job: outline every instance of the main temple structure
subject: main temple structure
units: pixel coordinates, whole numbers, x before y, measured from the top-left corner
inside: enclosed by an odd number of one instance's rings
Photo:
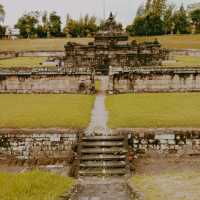
[[[110,65],[112,68],[117,67],[134,67],[155,66],[159,66],[162,60],[166,59],[168,55],[168,51],[166,49],[162,49],[158,41],[151,42],[137,43],[135,40],[131,41],[128,40],[128,34],[122,30],[122,26],[115,21],[115,18],[111,12],[109,17],[106,21],[102,28],[97,33],[95,37],[94,42],[91,42],[86,45],[75,43],[68,42],[65,46],[65,51],[64,66],[72,68],[85,68],[89,67],[95,69],[96,72],[102,74],[108,74],[109,69]]]

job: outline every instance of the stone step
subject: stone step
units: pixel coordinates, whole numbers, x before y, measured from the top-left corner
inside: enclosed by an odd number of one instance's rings
[[[124,160],[126,159],[126,155],[114,155],[104,154],[106,155],[100,154],[102,155],[83,155],[81,158],[81,160],[87,161],[92,160],[98,161],[100,160],[104,161],[108,160],[106,161],[113,160]]]
[[[124,139],[124,137],[122,136],[85,136],[87,137],[83,137],[82,140],[85,141],[123,141]]]
[[[104,162],[100,161],[88,161],[86,162],[81,162],[80,167],[83,168],[122,168],[123,166],[123,169],[126,165],[126,162],[124,161],[102,161]]]
[[[126,174],[126,169],[83,169],[85,170],[81,169],[83,170],[79,170],[79,176],[122,176]]]
[[[89,142],[83,142],[82,141],[81,146],[88,147],[121,147],[125,144],[123,142],[117,141],[111,141],[97,142],[91,141]]]
[[[123,154],[128,153],[126,152],[128,151],[123,148],[117,147],[114,147],[110,148],[85,148],[81,149],[81,153],[88,154],[112,154],[116,155],[119,154]]]

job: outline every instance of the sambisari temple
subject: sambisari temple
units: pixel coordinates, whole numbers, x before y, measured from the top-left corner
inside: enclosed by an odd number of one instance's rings
[[[129,41],[128,34],[123,30],[121,25],[116,22],[115,18],[111,12],[109,18],[105,22],[102,29],[98,31],[95,37],[94,42],[89,42],[88,45],[81,44],[69,42],[65,45],[65,51],[64,66],[67,67],[85,68],[90,67],[95,69],[96,73],[104,74],[108,74],[109,66],[116,67],[129,67],[152,66],[157,66],[161,64],[162,60],[166,59],[168,55],[168,50],[161,48],[160,43],[156,40],[152,42],[137,43],[135,40]]]

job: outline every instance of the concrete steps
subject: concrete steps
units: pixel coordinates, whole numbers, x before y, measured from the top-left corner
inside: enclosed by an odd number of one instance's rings
[[[83,168],[115,168],[124,167],[126,166],[126,162],[124,161],[99,161],[93,162],[95,161],[86,161],[88,162],[83,162],[79,165]]]
[[[119,160],[124,160],[126,159],[126,155],[110,155],[102,154],[100,155],[83,155],[81,158],[81,160],[86,161],[90,160],[93,161],[110,161],[117,160],[121,161]]]
[[[122,176],[126,174],[127,172],[127,170],[125,169],[88,169],[86,170],[80,170],[79,172],[79,176]]]
[[[124,142],[116,141],[111,142],[113,141],[105,141],[103,142],[84,142],[83,141],[82,146],[87,147],[123,147],[124,144],[122,143]]]
[[[103,135],[101,136],[86,136],[82,137],[82,138],[79,145],[79,158],[80,156],[79,165],[79,176],[121,176],[126,174],[127,172],[127,167],[128,163],[127,158],[127,149],[128,145],[127,142],[126,137],[122,136],[111,135],[105,136],[107,135]]]

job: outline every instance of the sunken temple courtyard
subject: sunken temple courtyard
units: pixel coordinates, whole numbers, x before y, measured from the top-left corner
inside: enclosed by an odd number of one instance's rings
[[[200,65],[191,63],[188,65],[183,62],[183,66],[178,66],[174,58],[178,56],[191,55],[200,61],[200,51],[187,49],[180,51],[164,48],[158,40],[139,42],[129,37],[111,13],[104,25],[96,34],[93,40],[85,44],[73,41],[63,44],[63,51],[0,51],[0,63],[8,59],[29,58],[33,57],[43,61],[35,66],[12,66],[0,67],[0,171],[29,171],[36,169],[55,172],[75,178],[74,187],[69,194],[61,196],[60,200],[68,199],[79,200],[93,200],[114,199],[118,200],[143,199],[149,196],[156,200],[166,195],[166,199],[179,200],[185,199],[197,200],[199,196],[198,186],[199,182],[200,146],[200,125],[199,121],[200,113]]]

